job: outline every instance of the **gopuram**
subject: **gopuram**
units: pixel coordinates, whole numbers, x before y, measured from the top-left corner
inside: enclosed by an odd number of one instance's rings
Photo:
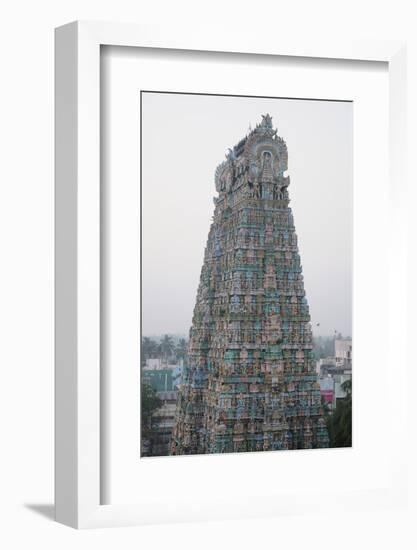
[[[288,157],[286,144],[273,127],[271,118],[267,113],[256,127],[231,150],[215,172],[216,197],[213,221],[209,232],[191,328],[187,361],[178,398],[170,453],[174,455],[319,448],[328,447],[328,439],[315,368],[309,310],[306,298],[292,212],[289,206],[288,187],[291,179],[286,175]]]

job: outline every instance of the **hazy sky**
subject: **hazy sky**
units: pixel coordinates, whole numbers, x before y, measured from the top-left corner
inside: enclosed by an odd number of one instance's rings
[[[279,135],[286,141],[288,149],[288,173],[291,179],[289,190],[304,276],[314,335],[332,335],[335,330],[351,336],[352,301],[352,139],[353,103],[339,102],[143,93],[142,98],[142,316],[144,335],[167,333],[188,333],[190,327],[207,237],[214,209],[213,199],[215,195],[214,174],[217,165],[223,161],[227,150],[245,136],[250,125],[255,126],[267,111],[271,114]]]

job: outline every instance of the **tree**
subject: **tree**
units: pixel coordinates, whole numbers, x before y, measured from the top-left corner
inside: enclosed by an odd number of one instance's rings
[[[152,416],[163,404],[156,392],[149,384],[142,382],[141,387],[141,428],[142,450],[146,440],[150,445],[151,443],[153,429],[152,422]]]
[[[156,357],[158,352],[158,345],[156,341],[149,337],[144,337],[142,338],[141,349],[142,363],[145,363],[146,359],[154,357]]]
[[[331,414],[331,407],[329,403],[327,402],[323,396],[321,396],[321,405],[323,412],[324,418],[326,419],[326,423],[328,420],[327,420]]]
[[[187,353],[187,341],[183,338],[181,338],[178,343],[176,347],[175,353],[176,353],[177,360],[181,359],[185,359],[185,357]]]
[[[172,337],[168,335],[164,335],[161,340],[159,345],[159,349],[166,362],[167,362],[169,357],[173,354],[175,347]]]
[[[313,341],[314,349],[314,353],[317,360],[320,359],[329,357],[334,355],[334,338],[325,336],[317,336],[319,337],[314,337]]]
[[[346,394],[346,397],[337,401],[336,409],[332,415],[328,417],[327,421],[331,447],[350,447],[352,444],[352,384],[351,380],[347,380],[342,384],[342,388]]]

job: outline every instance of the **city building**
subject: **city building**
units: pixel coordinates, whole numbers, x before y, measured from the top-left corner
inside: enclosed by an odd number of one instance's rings
[[[351,371],[346,371],[343,373],[333,373],[322,376],[319,379],[320,390],[322,398],[329,407],[328,412],[332,412],[336,407],[338,399],[344,399],[347,395],[347,394],[343,386],[346,381],[352,381],[352,376]]]
[[[177,397],[178,391],[160,391],[156,393],[162,402],[162,406],[152,415],[152,435],[150,439],[150,446],[149,455],[156,456],[167,456],[169,453],[172,434],[175,418],[175,414]]]
[[[302,271],[288,189],[290,178],[286,176],[288,155],[286,144],[273,127],[271,118],[267,113],[260,124],[229,151],[225,161],[217,168],[215,175],[216,192],[214,217],[208,237],[190,334],[187,363],[183,369],[182,382],[179,390],[171,448],[171,454],[190,454],[316,448],[328,447],[328,436],[322,409],[320,388],[315,367],[309,310],[305,294]]]
[[[338,399],[345,399],[347,394],[344,388],[344,383],[348,381],[352,381],[352,338],[342,338],[340,334],[334,341],[334,356],[323,358],[317,361],[317,371],[319,375],[319,381],[322,398],[329,407],[329,412],[331,412],[336,408]]]
[[[157,392],[165,392],[173,390],[173,369],[167,368],[162,369],[148,370],[142,371],[142,382],[148,384]]]
[[[334,409],[335,403],[335,383],[334,379],[330,376],[327,376],[319,378],[319,382],[321,395],[324,401],[329,407],[329,412]]]
[[[143,367],[143,370],[156,370],[164,368],[161,358],[149,358],[145,360],[147,361]]]
[[[317,373],[321,376],[325,375],[332,371],[332,370],[336,369],[336,360],[334,356],[330,356],[332,357],[327,357],[319,359],[316,364],[317,366]]]
[[[343,387],[344,383],[348,381],[352,381],[352,371],[344,371],[343,373],[337,374],[333,376],[335,384],[335,406],[338,399],[344,399],[347,394]]]
[[[151,421],[152,429],[152,433],[150,437],[142,440],[142,456],[165,456],[169,454],[169,448],[173,428],[178,389],[181,381],[182,365],[167,365],[162,363],[160,359],[151,359],[146,360],[146,365],[142,370],[142,382],[151,386],[155,390],[157,397],[162,401],[162,406],[153,413]]]
[[[352,360],[352,342],[351,338],[337,338],[334,343],[335,345],[335,358],[336,364],[339,368],[343,368],[347,369],[351,368]]]

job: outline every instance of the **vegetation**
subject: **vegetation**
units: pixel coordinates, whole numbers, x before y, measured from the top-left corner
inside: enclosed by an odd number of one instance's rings
[[[147,383],[141,383],[141,416],[142,438],[149,438],[152,433],[152,416],[156,410],[158,410],[162,405],[162,401],[157,395],[156,391]]]
[[[172,357],[175,347],[172,337],[168,335],[164,335],[161,340],[159,345],[159,349],[160,353],[165,361],[166,362],[168,362],[168,358]]]
[[[177,358],[184,360],[186,356],[187,352],[187,341],[183,338],[181,338],[178,343],[175,351]]]
[[[167,363],[171,362],[173,363],[177,363],[181,360],[186,360],[188,341],[184,338],[175,339],[173,336],[165,334],[160,339],[156,339],[148,337],[143,337],[141,345],[141,362],[143,366],[149,358],[158,358]]]
[[[334,355],[334,338],[326,336],[317,336],[319,337],[314,337],[313,341],[314,349],[314,353],[316,360],[332,356]]]
[[[330,441],[330,447],[350,447],[352,444],[352,384],[351,380],[347,380],[342,384],[342,388],[346,393],[346,397],[342,399],[338,399],[335,411],[330,415],[326,415],[327,424]]]
[[[154,340],[148,337],[143,337],[142,339],[142,343],[141,350],[143,362],[146,362],[146,359],[154,357],[156,357],[158,350],[158,343]]]

